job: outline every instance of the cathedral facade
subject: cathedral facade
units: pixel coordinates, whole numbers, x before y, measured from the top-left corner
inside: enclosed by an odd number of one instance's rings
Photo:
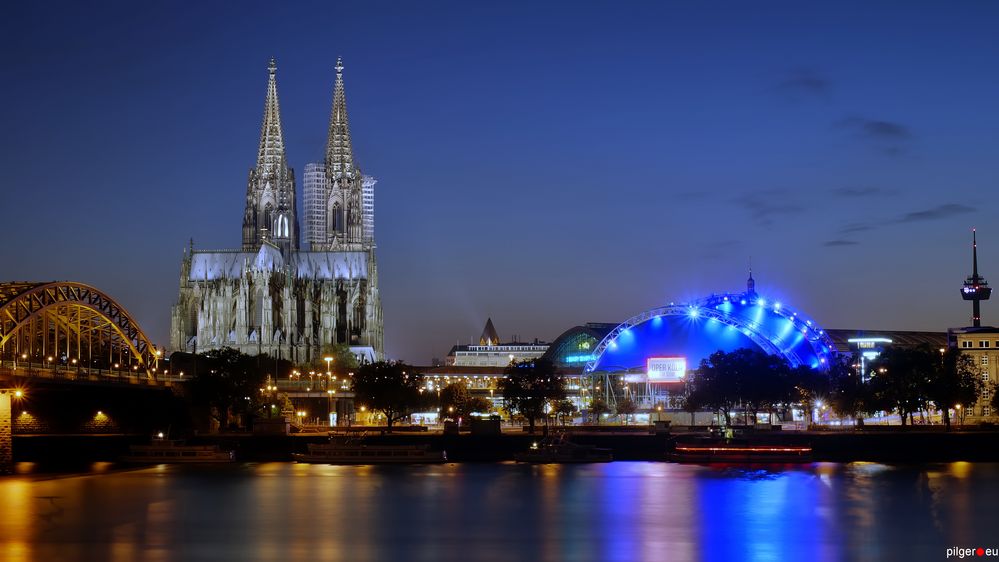
[[[269,75],[257,161],[248,178],[240,249],[214,251],[196,250],[192,242],[182,259],[179,298],[172,310],[171,341],[172,349],[196,353],[228,346],[250,354],[264,353],[295,362],[317,362],[331,345],[346,344],[363,360],[375,361],[383,357],[383,327],[373,233],[364,227],[369,214],[373,223],[373,207],[365,210],[365,178],[354,161],[348,121],[341,59],[337,61],[334,94],[322,173],[322,191],[311,198],[321,201],[319,212],[310,212],[310,220],[322,222],[322,238],[311,238],[309,250],[301,249],[294,173],[286,158],[276,84],[276,64],[272,58],[268,69]]]

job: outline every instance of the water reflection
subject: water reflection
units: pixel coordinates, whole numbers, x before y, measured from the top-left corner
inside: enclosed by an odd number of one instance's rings
[[[0,480],[0,560],[330,560],[794,560],[943,559],[947,546],[967,546],[990,540],[997,519],[990,504],[999,494],[999,465],[958,463],[911,467],[861,463],[748,468],[617,462],[592,465],[465,464],[403,467],[303,465],[284,463],[249,464],[218,467],[156,467],[124,471],[112,466],[94,466],[87,473],[66,478],[20,466],[20,474]]]

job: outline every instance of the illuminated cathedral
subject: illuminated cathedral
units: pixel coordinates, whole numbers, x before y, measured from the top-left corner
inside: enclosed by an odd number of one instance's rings
[[[360,359],[372,361],[383,358],[383,327],[373,233],[365,230],[362,196],[364,178],[354,159],[348,121],[341,60],[337,60],[335,84],[324,161],[322,240],[312,239],[308,250],[301,249],[294,172],[287,162],[276,84],[276,62],[271,58],[256,166],[249,171],[242,228],[242,248],[230,250],[195,250],[193,242],[183,255],[179,299],[172,309],[171,344],[176,351],[198,352],[230,346],[248,354],[264,353],[296,362],[315,362],[334,344],[347,344]]]

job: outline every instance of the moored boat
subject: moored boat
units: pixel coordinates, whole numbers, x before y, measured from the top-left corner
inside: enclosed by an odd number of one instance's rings
[[[750,439],[699,438],[692,440],[673,440],[667,452],[668,459],[674,462],[709,463],[806,463],[812,461],[812,449],[810,445],[767,442]]]
[[[546,438],[539,442],[533,442],[529,450],[513,454],[516,462],[539,463],[588,463],[609,462],[613,460],[612,450],[589,445],[582,445],[569,441],[563,433],[553,437]]]
[[[383,444],[369,444],[353,439],[333,440],[328,443],[315,444],[311,443],[307,445],[308,453],[296,453],[292,455],[293,459],[301,463],[338,464],[410,464],[443,463],[447,461],[446,452],[433,450],[427,445]]]
[[[235,461],[234,452],[230,450],[222,450],[218,445],[186,445],[183,441],[163,439],[154,439],[150,445],[130,445],[130,453],[121,458],[122,462],[155,464],[162,463],[222,463]]]

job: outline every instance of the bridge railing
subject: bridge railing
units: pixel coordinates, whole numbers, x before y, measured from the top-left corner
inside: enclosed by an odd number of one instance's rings
[[[155,384],[159,379],[151,379],[145,371],[136,371],[129,369],[105,369],[81,365],[64,365],[56,363],[2,360],[0,364],[0,376],[11,376],[34,377],[54,379],[100,381],[109,382],[148,383]]]

